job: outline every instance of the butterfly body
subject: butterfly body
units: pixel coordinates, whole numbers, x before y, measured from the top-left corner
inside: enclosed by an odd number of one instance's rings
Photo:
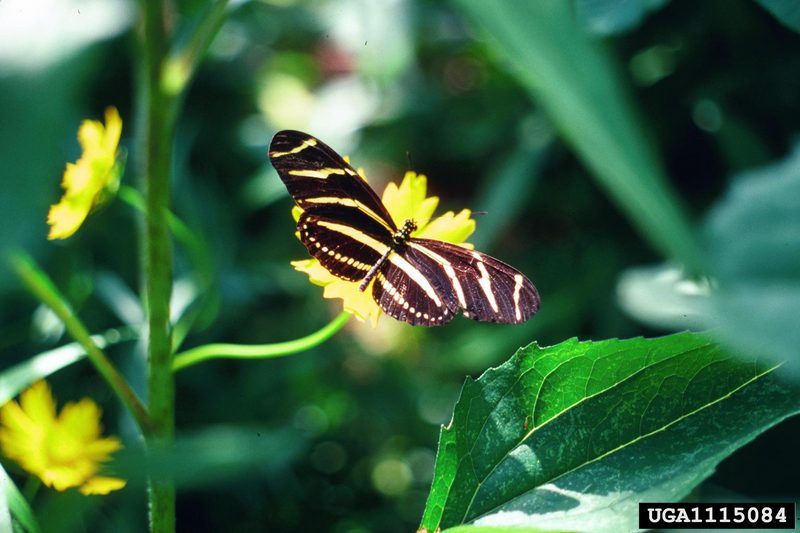
[[[360,283],[358,288],[361,292],[365,291],[370,282],[380,269],[388,258],[389,254],[393,252],[400,254],[404,253],[406,245],[410,237],[411,233],[417,229],[416,223],[411,219],[405,221],[401,229],[394,233],[392,237],[392,246],[386,250],[380,258],[367,273]]]
[[[384,312],[397,319],[414,325],[435,326],[449,322],[459,311],[469,318],[481,321],[513,324],[524,322],[539,309],[539,296],[533,284],[517,270],[496,259],[476,251],[442,241],[412,237],[418,226],[413,220],[406,220],[399,228],[377,195],[360,175],[334,151],[316,138],[301,132],[286,130],[276,133],[271,143],[269,152],[272,163],[297,205],[303,209],[297,225],[301,241],[322,266],[339,278],[359,283],[359,290],[364,291],[372,284],[372,296]]]

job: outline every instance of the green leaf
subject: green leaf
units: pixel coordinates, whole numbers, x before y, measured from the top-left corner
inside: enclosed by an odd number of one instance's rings
[[[731,357],[701,334],[684,333],[660,338],[580,342],[573,339],[545,349],[534,344],[520,350],[506,363],[465,384],[450,424],[441,432],[433,482],[421,526],[431,531],[467,523],[483,526],[512,526],[601,532],[635,530],[639,501],[677,501],[710,475],[721,460],[768,428],[800,410],[800,396],[773,378],[773,372]]]
[[[12,531],[11,525],[6,523],[6,517],[10,511],[14,518],[15,522],[21,526],[23,530],[32,533],[39,533],[41,530],[33,512],[28,502],[7,474],[4,468],[0,465],[0,489],[2,489],[0,508],[0,531]]]
[[[13,483],[3,471],[0,475],[0,531],[6,531],[10,532],[13,531],[10,511],[8,499],[9,491],[8,486]]]
[[[586,29],[595,34],[605,36],[623,32],[639,25],[647,14],[664,6],[669,0],[575,0],[575,10],[577,18]]]
[[[36,355],[0,373],[0,405],[4,404],[35,382],[46,377],[55,372],[86,357],[86,352],[78,342],[74,342]],[[102,334],[91,336],[95,343],[102,349],[107,346],[135,338],[136,334],[133,328],[108,329]]]
[[[693,271],[701,271],[701,256],[693,233],[672,189],[668,184],[663,168],[647,140],[648,135],[640,123],[633,105],[617,73],[618,68],[598,42],[591,40],[577,24],[569,2],[561,0],[457,0],[476,25],[488,35],[501,61],[509,64],[510,70],[547,113],[559,131],[593,173],[599,184],[606,190],[655,248],[667,256],[676,258]]]
[[[800,33],[800,3],[795,0],[756,0],[762,7],[768,11],[784,25],[789,28]]]
[[[707,226],[708,246],[710,261],[720,288],[713,294],[712,302],[720,320],[719,333],[732,347],[744,353],[758,353],[777,361],[787,361],[786,370],[800,376],[800,329],[797,324],[800,313],[800,145],[785,161],[745,173],[737,177],[726,195],[710,213]]]

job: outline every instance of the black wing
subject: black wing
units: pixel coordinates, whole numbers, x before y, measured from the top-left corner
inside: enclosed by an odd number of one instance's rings
[[[377,274],[373,286],[373,297],[382,310],[395,319],[407,322],[413,325],[436,326],[449,322],[458,313],[458,303],[444,271],[435,261],[426,255],[407,246],[401,253],[392,252]]]
[[[412,238],[408,244],[409,260],[419,264],[418,256],[425,256],[429,270],[437,269],[437,273],[428,275],[437,279],[442,286],[446,284],[450,291],[447,297],[448,301],[455,301],[456,309],[461,309],[466,317],[480,321],[511,324],[517,324],[526,321],[539,310],[540,299],[536,288],[522,273],[510,266],[490,256],[442,241]]]
[[[299,131],[284,130],[277,133],[272,139],[269,150],[271,162],[293,198],[300,207],[307,211],[334,206],[361,212],[383,227],[389,236],[397,230],[396,226],[381,200],[361,176],[331,148],[315,137]]]
[[[304,210],[298,221],[298,229],[301,240],[312,256],[319,260],[323,267],[336,276],[349,281],[359,281],[363,279],[372,266],[378,262],[383,254],[389,250],[389,246],[385,243],[386,231],[382,226],[360,211],[331,206],[324,209]]]

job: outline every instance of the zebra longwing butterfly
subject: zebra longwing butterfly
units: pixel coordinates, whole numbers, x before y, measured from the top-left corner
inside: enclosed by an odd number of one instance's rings
[[[372,295],[383,311],[394,318],[414,325],[435,326],[447,323],[460,311],[467,317],[478,321],[515,324],[528,320],[539,308],[540,300],[536,288],[522,273],[508,265],[485,254],[443,241],[410,237],[417,228],[414,220],[406,220],[399,229],[377,195],[360,175],[337,153],[318,139],[298,131],[285,130],[277,133],[272,140],[269,151],[271,161],[297,205],[303,209],[297,226],[301,240],[311,255],[336,277],[358,283],[361,291],[366,290],[372,280]]]

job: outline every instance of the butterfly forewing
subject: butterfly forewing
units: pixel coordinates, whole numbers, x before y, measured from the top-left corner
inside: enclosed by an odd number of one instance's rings
[[[515,324],[526,321],[538,311],[540,300],[536,288],[522,273],[510,266],[488,255],[446,242],[434,240],[412,238],[408,244],[409,250],[414,250],[428,257],[436,263],[447,278],[459,308],[463,310],[464,316],[476,320],[488,322]]]
[[[269,153],[271,161],[295,202],[301,207],[306,210],[333,205],[360,211],[385,227],[386,231],[390,233],[396,231],[396,226],[380,199],[359,174],[333,150],[321,141],[307,134],[291,130],[284,130],[275,135],[270,146]]]

